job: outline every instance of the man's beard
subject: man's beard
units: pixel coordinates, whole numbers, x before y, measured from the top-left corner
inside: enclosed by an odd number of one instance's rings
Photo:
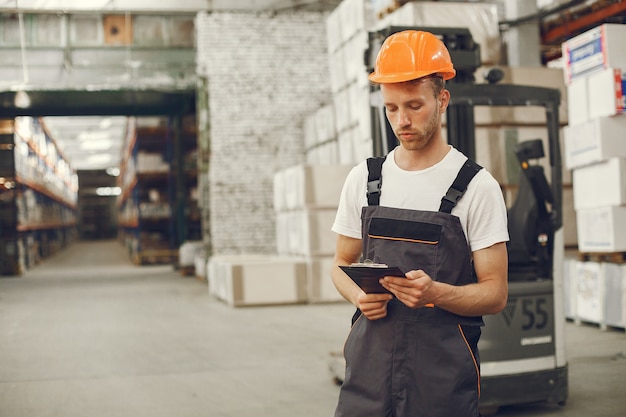
[[[427,147],[435,135],[440,121],[440,116],[438,112],[434,112],[433,116],[428,121],[426,125],[421,129],[417,128],[410,131],[403,131],[403,130],[396,132],[396,136],[407,150],[421,150]],[[416,137],[408,141],[403,141],[399,139],[401,133],[411,133]]]

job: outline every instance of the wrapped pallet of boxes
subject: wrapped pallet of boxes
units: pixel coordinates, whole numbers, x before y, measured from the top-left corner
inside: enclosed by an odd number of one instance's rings
[[[327,302],[344,300],[335,289],[330,276],[330,269],[335,251],[336,235],[331,231],[344,181],[353,165],[297,165],[277,172],[274,177],[274,199],[276,219],[276,242],[278,255],[304,261],[307,266],[307,296],[309,302]]]
[[[562,44],[562,52],[564,59],[564,75],[565,81],[568,86],[568,103],[569,125],[577,125],[592,120],[598,117],[618,115],[625,112],[624,88],[626,81],[626,51],[623,47],[623,40],[626,36],[626,25],[620,24],[603,24],[570,39]]]
[[[460,2],[418,1],[420,2],[408,2],[384,17],[378,22],[377,27],[382,28],[390,26],[435,27],[468,27],[474,41],[480,45],[481,62],[485,64],[496,64],[500,63],[501,41],[497,5],[493,4]]]
[[[623,134],[626,129],[626,104],[624,94],[626,86],[626,51],[623,47],[623,40],[626,36],[626,25],[616,24],[603,24],[562,43],[565,82],[568,88],[568,106],[569,124],[564,130],[564,158],[566,167],[572,171],[573,201],[576,216],[578,249],[580,258],[574,271],[576,282],[576,317],[580,320],[593,322],[602,325],[619,325],[623,321],[622,292],[624,276],[620,273],[626,249],[626,236],[623,232],[626,228],[626,147]]]
[[[602,324],[605,320],[605,290],[603,269],[601,262],[589,261],[577,261],[576,266],[576,320],[597,324]]]
[[[573,172],[574,207],[577,213],[578,247],[581,252],[603,253],[626,252],[626,236],[623,232],[626,228],[626,158],[614,157],[608,159],[575,168]]]
[[[204,251],[204,245],[202,241],[187,241],[182,244],[179,249],[179,257],[178,264],[181,274],[186,276],[195,275],[195,259],[197,255],[203,255]]]
[[[340,164],[352,164],[370,156],[372,152],[369,101],[369,82],[367,78],[367,71],[363,57],[368,46],[368,32],[372,30],[375,23],[375,15],[369,0],[344,0],[328,15],[327,22],[328,56],[332,102],[334,134],[332,141],[325,144],[334,159],[326,162],[336,161]]]
[[[626,328],[626,264],[604,263],[605,306],[605,322],[607,326],[617,327],[622,329]]]
[[[207,272],[209,284],[209,293],[218,299],[233,307],[249,306],[272,305],[294,304],[307,302],[306,274],[307,269],[306,262],[293,258],[259,255],[230,255],[212,256],[207,263]]]
[[[583,322],[596,324],[603,328],[609,327],[626,328],[626,264],[616,263],[587,259],[585,260],[572,260],[570,264],[570,272],[573,297],[569,300],[571,304],[567,317],[573,319],[577,322]]]

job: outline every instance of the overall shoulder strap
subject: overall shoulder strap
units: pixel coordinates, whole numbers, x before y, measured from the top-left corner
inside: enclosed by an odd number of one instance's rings
[[[367,195],[368,205],[379,205],[382,182],[382,166],[386,158],[385,156],[381,157],[373,157],[367,159],[368,174],[367,191]]]
[[[439,211],[444,212],[449,214],[466,191],[468,185],[474,177],[482,168],[482,167],[472,160],[468,158],[458,173],[453,183],[448,190],[446,194],[442,199]]]

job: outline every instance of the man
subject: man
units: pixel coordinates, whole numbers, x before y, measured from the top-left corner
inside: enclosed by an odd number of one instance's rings
[[[346,179],[333,229],[338,234],[335,259],[331,274],[337,290],[357,308],[351,331],[345,343],[346,372],[335,417],[479,417],[480,375],[477,347],[483,315],[501,312],[507,301],[507,213],[499,185],[487,171],[472,163],[460,152],[449,145],[442,135],[441,120],[451,98],[443,83],[456,75],[446,46],[430,32],[403,31],[390,36],[382,45],[370,81],[379,84],[387,117],[400,144],[385,157],[379,176],[364,162],[354,168]],[[384,277],[380,282],[389,293],[367,294],[339,268],[362,259],[399,267],[406,277]]]

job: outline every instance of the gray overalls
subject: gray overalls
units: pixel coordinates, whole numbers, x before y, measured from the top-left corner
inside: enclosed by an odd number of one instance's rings
[[[481,317],[461,317],[434,306],[411,310],[395,298],[388,303],[387,318],[371,321],[359,314],[355,315],[354,322],[345,344],[346,374],[341,390],[335,417],[479,417],[478,404],[480,392],[479,360],[477,346],[483,322]],[[378,206],[379,195],[372,200],[368,194],[369,205],[362,209],[363,258],[398,267],[404,272],[421,268],[435,281],[464,286],[475,281],[470,251],[459,218],[449,213],[463,194],[468,184],[480,167],[468,160],[444,198],[439,212],[409,210]],[[367,187],[372,194],[372,167]]]

